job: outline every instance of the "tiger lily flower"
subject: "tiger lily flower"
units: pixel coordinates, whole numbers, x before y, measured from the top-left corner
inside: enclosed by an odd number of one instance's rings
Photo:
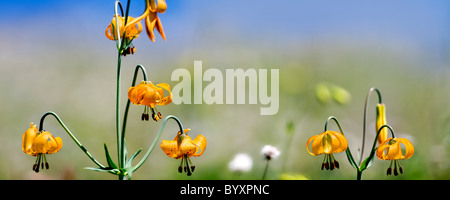
[[[120,37],[124,37],[125,43],[127,48],[125,48],[121,54],[125,56],[125,55],[130,54],[134,54],[135,50],[135,47],[131,45],[131,41],[134,39],[138,38],[143,28],[141,22],[139,21],[135,21],[134,18],[129,16],[127,20],[127,26],[125,26],[125,18],[118,15],[115,15],[112,20],[111,22],[105,31],[105,34],[108,39],[116,41]],[[119,37],[117,34],[117,27],[119,30]],[[116,16],[117,18],[117,24],[116,21]],[[130,22],[130,21],[134,21],[135,22]]]
[[[142,115],[142,120],[148,121],[148,109],[152,110],[152,117],[156,122],[162,117],[160,112],[156,111],[155,105],[166,105],[172,103],[172,95],[169,84],[164,83],[160,83],[155,86],[151,81],[143,81],[135,87],[130,87],[128,91],[128,97],[131,102],[136,105],[144,105],[146,106]],[[164,89],[168,91],[169,95],[164,97]]]
[[[377,114],[376,117],[376,132],[378,132],[378,131],[382,126],[387,124],[386,120],[385,109],[385,104],[383,104],[379,103],[381,104],[377,104],[376,109]],[[378,137],[377,140],[379,144],[383,143],[387,138],[388,133],[388,129],[381,129]]]
[[[178,170],[181,174],[183,170],[183,164],[184,166],[184,170],[189,177],[196,167],[192,165],[190,158],[192,156],[197,157],[203,154],[207,144],[207,140],[203,135],[199,135],[193,140],[186,134],[191,129],[184,129],[184,133],[178,132],[177,136],[171,141],[163,140],[161,144],[161,148],[166,155],[172,158],[178,159],[182,159],[179,168],[178,166]]]
[[[348,146],[347,141],[343,134],[335,131],[326,131],[326,132],[313,136],[308,140],[306,145],[308,153],[314,156],[322,154],[325,154],[321,169],[323,170],[324,166],[328,171],[328,169],[332,170],[335,168],[339,168],[339,164],[335,158],[334,159],[333,153],[338,153],[346,150]],[[311,152],[308,145],[312,142],[311,148],[313,148]]]
[[[44,168],[44,162],[45,164],[45,168],[49,170],[49,165],[46,158],[45,154],[52,154],[58,152],[62,147],[62,139],[59,137],[53,137],[51,133],[46,131],[39,132],[35,124],[34,126],[32,122],[29,127],[25,132],[22,137],[22,149],[26,154],[37,157],[35,164],[33,165],[33,169],[36,173],[39,172],[39,167]]]
[[[130,26],[134,23],[144,19],[145,21],[145,30],[147,33],[149,39],[153,42],[155,42],[155,35],[153,31],[156,27],[156,29],[164,40],[166,40],[166,36],[164,33],[163,27],[161,23],[161,21],[158,16],[158,13],[162,13],[166,12],[167,6],[166,1],[164,0],[146,0],[145,9],[144,13],[142,15],[131,21]]]
[[[392,171],[392,164],[394,164],[394,175],[397,176],[398,174],[397,167],[401,174],[403,174],[403,170],[401,166],[399,164],[398,160],[409,159],[414,153],[414,148],[412,144],[408,139],[402,138],[389,138],[379,145],[379,146],[376,153],[377,157],[382,160],[391,160],[391,164],[387,170],[387,175],[391,175]],[[403,144],[405,148],[405,152],[404,154],[402,153],[401,144]]]

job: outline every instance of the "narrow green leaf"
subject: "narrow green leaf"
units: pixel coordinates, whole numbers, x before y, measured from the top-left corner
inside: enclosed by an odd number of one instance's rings
[[[126,163],[126,167],[130,167],[132,163],[132,162],[137,155],[142,151],[142,148],[140,149],[131,156],[130,157],[127,161]]]
[[[114,169],[109,167],[105,168],[98,168],[86,167],[83,169],[94,170],[92,171],[106,172],[116,175],[117,175],[121,172],[117,169]]]
[[[109,167],[114,169],[118,169],[117,165],[114,163],[110,156],[106,143],[105,142],[104,146],[107,162]]]
[[[374,157],[376,149],[375,147],[371,152],[369,156],[370,157],[368,157],[362,162],[361,167],[361,171],[362,171],[370,167],[372,165],[375,155]]]

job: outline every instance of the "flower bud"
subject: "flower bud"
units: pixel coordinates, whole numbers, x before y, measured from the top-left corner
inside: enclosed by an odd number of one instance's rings
[[[387,124],[386,120],[385,111],[385,104],[377,104],[376,109],[377,113],[376,118],[376,134],[382,126]],[[388,129],[387,128],[383,128],[380,132],[378,137],[377,140],[380,144],[384,142],[387,138],[388,133]]]

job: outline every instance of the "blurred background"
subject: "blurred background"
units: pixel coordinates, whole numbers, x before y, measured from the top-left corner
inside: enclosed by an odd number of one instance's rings
[[[321,133],[327,118],[332,115],[337,117],[342,125],[354,157],[362,146],[363,112],[366,95],[371,87],[380,88],[386,108],[387,122],[396,130],[396,136],[411,139],[416,153],[408,160],[400,161],[404,174],[399,176],[385,176],[390,162],[375,159],[373,166],[365,171],[362,179],[449,179],[450,147],[450,2],[443,0],[429,1],[425,0],[369,1],[344,0],[340,1],[322,0],[317,1],[195,0],[173,1],[167,0],[168,8],[164,14],[159,14],[167,37],[166,42],[158,34],[153,44],[144,33],[133,42],[137,53],[122,60],[122,110],[127,98],[126,93],[131,83],[134,67],[138,64],[145,65],[150,79],[155,83],[165,82],[173,86],[179,82],[171,81],[171,72],[178,68],[193,70],[194,59],[203,61],[203,70],[214,68],[224,71],[228,69],[280,69],[280,98],[279,113],[271,116],[259,115],[261,105],[172,104],[157,108],[165,116],[172,114],[178,117],[186,128],[191,128],[191,137],[202,134],[208,139],[208,145],[203,156],[190,158],[197,168],[191,177],[178,173],[179,160],[168,158],[157,146],[145,164],[132,175],[134,179],[261,179],[266,164],[260,152],[266,143],[276,147],[282,152],[278,158],[270,161],[266,179],[293,177],[311,179],[356,179],[356,172],[347,161],[345,153],[334,154],[340,165],[340,170],[320,171],[323,156],[310,156],[306,150],[306,142],[310,137]],[[105,164],[103,143],[107,143],[112,155],[116,155],[115,112],[117,51],[114,42],[107,39],[104,33],[114,14],[114,0],[80,1],[43,0],[39,1],[20,0],[16,1],[1,1],[0,39],[0,179],[116,179],[114,175],[83,169],[96,166],[85,155],[51,116],[45,119],[46,130],[63,139],[64,145],[60,152],[46,156],[51,168],[37,173],[31,170],[36,158],[21,152],[22,135],[32,121],[37,124],[45,112],[54,111],[96,159]],[[127,134],[127,148],[130,155],[141,148],[146,152],[162,123],[140,121],[143,106],[131,106]],[[237,176],[227,166],[237,153],[247,153],[252,159],[252,169]],[[369,106],[365,152],[366,158],[375,135],[375,113],[376,97],[372,97]],[[160,140],[172,140],[177,132],[177,124],[171,121],[167,125]],[[131,16],[136,17],[144,11],[144,1],[131,1]],[[334,124],[329,129],[338,130]]]

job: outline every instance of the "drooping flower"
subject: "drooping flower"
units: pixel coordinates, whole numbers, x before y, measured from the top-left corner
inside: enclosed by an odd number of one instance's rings
[[[401,174],[403,174],[403,170],[401,166],[399,164],[398,160],[409,159],[414,153],[414,148],[412,144],[408,139],[402,138],[389,138],[379,145],[379,146],[376,153],[377,157],[382,160],[391,160],[390,166],[387,170],[387,175],[391,175],[392,171],[392,166],[394,163],[394,175],[397,176],[398,174],[397,168]],[[405,153],[402,152],[402,149],[401,144],[403,144],[405,148]]]
[[[191,156],[197,157],[202,155],[204,152],[207,144],[207,140],[203,135],[199,135],[193,140],[186,134],[191,129],[184,129],[184,133],[179,132],[174,139],[170,141],[164,139],[161,144],[161,148],[166,155],[172,158],[181,159],[181,163],[177,170],[182,173],[183,169],[189,177],[191,175],[195,168],[190,159]]]
[[[163,13],[166,11],[167,7],[165,0],[146,0],[146,8],[143,14],[135,19],[131,21],[130,25],[144,19],[145,21],[146,28],[146,32],[149,38],[152,42],[155,42],[155,36],[154,32],[153,32],[155,28],[160,34],[163,39],[166,40],[162,24],[160,19],[157,15],[157,13]]]
[[[156,122],[162,117],[160,112],[156,111],[155,105],[166,105],[172,102],[172,95],[169,84],[164,83],[160,83],[155,86],[151,81],[143,81],[135,87],[130,87],[128,91],[128,97],[131,102],[136,105],[145,105],[144,113],[142,115],[142,120],[147,120],[147,122],[149,118],[148,111],[149,107],[152,112],[152,117]],[[168,96],[164,96],[164,90],[168,90]]]
[[[314,156],[322,154],[325,154],[324,160],[321,167],[322,171],[324,167],[328,170],[328,169],[332,170],[335,168],[339,168],[339,164],[335,158],[334,159],[333,153],[338,153],[346,150],[348,146],[347,141],[343,134],[333,131],[328,131],[321,134],[313,136],[308,140],[306,146],[308,153]],[[309,149],[309,145],[312,141],[311,152]]]
[[[125,17],[122,17],[118,15],[115,15],[112,20],[111,22],[105,31],[105,34],[108,39],[113,40],[118,40],[118,38],[122,38],[125,42],[127,48],[125,48],[121,54],[125,56],[125,55],[130,54],[134,54],[135,50],[135,47],[131,45],[132,40],[138,38],[143,28],[141,22],[139,21],[135,21],[133,17],[129,16],[127,20],[127,26],[125,26]],[[116,30],[119,30],[119,36],[117,35],[118,31]],[[116,16],[117,18],[117,24],[116,21]]]
[[[385,104],[377,104],[376,109],[376,114],[377,112],[376,119],[376,134],[378,131],[382,126],[387,124],[385,112]],[[377,140],[379,144],[383,143],[387,138],[388,133],[388,129],[384,128],[385,129],[380,130],[379,136],[378,136]]]
[[[39,132],[35,125],[31,123],[29,128],[24,132],[22,139],[22,149],[26,154],[37,157],[35,164],[33,165],[33,169],[35,172],[39,172],[39,167],[44,168],[48,169],[49,167],[45,154],[52,154],[58,152],[62,147],[62,139],[59,137],[53,137],[51,133],[46,131]]]
[[[280,155],[280,151],[275,147],[270,145],[266,145],[262,148],[261,153],[267,161],[268,160],[275,159]]]

